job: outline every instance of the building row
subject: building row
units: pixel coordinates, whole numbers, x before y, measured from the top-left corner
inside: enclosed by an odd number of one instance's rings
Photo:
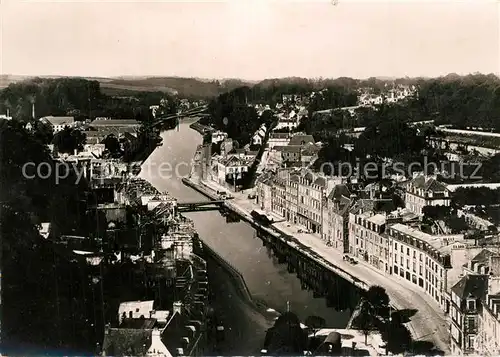
[[[424,206],[449,206],[451,202],[451,192],[433,177],[418,176],[402,184],[404,207],[395,207],[392,197],[378,184],[363,187],[342,177],[328,177],[305,170],[283,169],[275,173],[268,173],[260,177],[257,184],[257,201],[262,210],[282,217],[289,222],[302,226],[305,231],[320,236],[328,246],[365,262],[381,272],[415,284],[445,312],[454,317],[457,306],[466,306],[455,302],[454,292],[470,277],[464,269],[473,262],[478,261],[485,244],[490,244],[498,249],[497,243],[490,241],[480,243],[461,234],[429,233],[421,230]],[[498,313],[496,305],[500,288],[490,284],[489,289],[485,284],[479,299],[483,299],[485,317],[482,326],[494,330],[482,331],[483,340],[498,341],[499,328],[486,326],[498,326]],[[490,261],[473,265],[477,268],[476,274],[483,274],[483,278],[493,282],[500,273],[500,259],[490,257]],[[470,338],[455,331],[457,346],[454,353],[470,352],[480,333],[478,321],[475,326],[477,333]],[[463,322],[459,322],[458,327],[463,328]],[[491,302],[493,308],[487,308]]]

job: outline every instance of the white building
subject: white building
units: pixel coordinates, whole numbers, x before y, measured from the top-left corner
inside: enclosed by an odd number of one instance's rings
[[[220,131],[216,131],[211,133],[211,142],[214,143],[218,143],[228,138],[228,134],[224,132]]]
[[[48,124],[52,127],[54,134],[61,131],[66,127],[72,127],[76,124],[75,123],[74,117],[68,116],[62,116],[58,117],[52,116],[41,117],[40,120],[42,122]]]
[[[445,311],[447,307],[447,295],[448,271],[452,268],[451,261],[451,251],[456,247],[461,247],[464,243],[463,235],[458,235],[440,236],[428,234],[400,223],[397,223],[387,228],[387,234],[389,246],[392,274],[413,283],[421,288],[425,293],[433,298],[441,307]]]
[[[407,184],[405,198],[405,207],[412,212],[419,215],[423,214],[423,207],[428,206],[450,206],[451,202],[449,191],[444,184],[438,182],[435,178],[427,176],[419,175],[412,180]]]

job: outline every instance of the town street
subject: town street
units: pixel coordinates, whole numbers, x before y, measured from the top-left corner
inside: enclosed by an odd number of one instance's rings
[[[296,233],[300,226],[282,221],[273,225],[276,229],[296,238],[303,246],[308,247],[324,259],[336,266],[355,276],[369,285],[379,285],[385,288],[394,307],[398,309],[414,309],[418,312],[412,316],[411,320],[407,325],[412,333],[414,340],[423,340],[433,342],[435,346],[446,353],[449,352],[449,333],[444,312],[440,308],[437,303],[416,286],[407,281],[384,273],[359,260],[357,265],[353,265],[343,260],[343,254],[334,248],[327,246],[318,235],[305,233]],[[255,209],[261,208],[248,198],[248,192],[230,192],[234,197],[230,203],[249,213]],[[211,181],[202,181],[205,185],[216,191],[226,191],[228,189]]]

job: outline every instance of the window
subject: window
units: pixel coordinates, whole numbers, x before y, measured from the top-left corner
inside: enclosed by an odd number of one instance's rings
[[[422,262],[423,260],[422,256],[423,257],[422,253],[421,252],[419,255],[419,261]]]
[[[402,244],[400,248],[402,249],[400,249],[402,254],[403,252],[404,254],[403,246]]]
[[[407,250],[407,255],[410,255],[410,251],[408,247]]]
[[[474,344],[475,336],[469,336],[468,338],[468,342],[469,346],[467,346],[471,349],[474,348]]]
[[[398,246],[397,242],[395,242],[395,250],[397,250]]]
[[[467,309],[470,310],[475,310],[476,308],[476,301],[472,299],[469,299],[467,302]]]

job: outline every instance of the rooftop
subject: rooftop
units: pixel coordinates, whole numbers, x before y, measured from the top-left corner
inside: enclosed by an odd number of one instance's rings
[[[74,117],[70,116],[48,116],[40,118],[40,120],[46,121],[53,125],[57,125],[72,124],[75,122]]]
[[[421,175],[420,175],[411,180],[409,184],[422,189],[425,191],[442,192],[443,192],[447,190],[446,186],[442,183],[436,180],[435,178]]]
[[[290,140],[289,145],[304,145],[310,143],[315,143],[315,141],[312,135],[294,135]]]
[[[89,124],[92,126],[138,126],[142,123],[134,119],[96,119]]]
[[[391,229],[415,238],[420,240],[428,244],[433,248],[443,253],[448,253],[454,243],[464,242],[463,235],[443,235],[445,236],[432,235],[425,233],[419,230],[400,223],[396,223],[390,227]]]
[[[462,299],[472,298],[477,299],[483,299],[486,295],[488,284],[488,276],[484,275],[467,274],[454,285],[451,289],[451,291],[458,295]]]

